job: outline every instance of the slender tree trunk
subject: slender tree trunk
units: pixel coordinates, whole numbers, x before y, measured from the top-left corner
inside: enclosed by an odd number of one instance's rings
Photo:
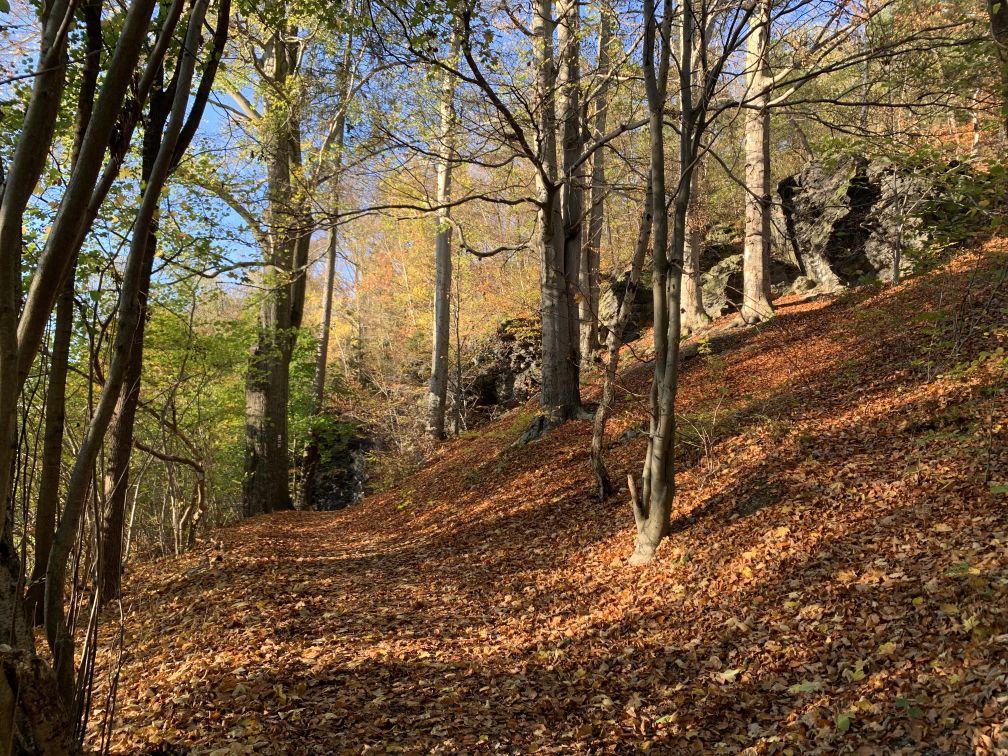
[[[93,216],[89,205],[111,182],[97,181],[126,90],[134,76],[142,42],[146,37],[154,0],[137,0],[128,7],[115,49],[108,64],[94,113],[90,118],[61,201],[35,270],[22,308],[21,231],[24,211],[48,156],[65,77],[65,50],[75,4],[60,0],[42,9],[41,55],[21,133],[9,166],[0,207],[0,448],[0,487],[5,503],[0,509],[0,624],[7,629],[7,644],[16,650],[2,653],[5,674],[0,675],[0,741],[8,749],[17,730],[27,735],[39,753],[79,753],[69,708],[60,704],[55,675],[34,654],[34,638],[27,630],[25,607],[18,589],[19,566],[8,518],[17,398],[40,348],[43,333]],[[149,55],[148,68],[167,48],[164,38],[173,34],[172,12],[182,9],[180,1],[169,8],[157,42]],[[105,174],[114,177],[119,167],[115,148]],[[144,78],[133,94],[140,102],[146,98]],[[46,592],[51,593],[52,575],[46,575]],[[53,553],[61,540],[58,530],[53,539]],[[58,591],[62,611],[62,579]]]
[[[56,307],[51,359],[46,398],[46,408],[42,458],[42,469],[39,481],[38,500],[34,529],[35,545],[34,561],[26,597],[29,616],[35,625],[42,625],[44,621],[45,572],[55,528],[62,466],[66,385],[73,320],[75,266],[71,267]]]
[[[44,624],[44,578],[55,527],[62,468],[66,385],[73,320],[76,262],[76,251],[57,300],[46,401],[41,470],[34,530],[35,544],[34,562],[27,592],[28,616],[37,625]],[[77,119],[73,152],[73,163],[78,155],[93,109],[102,52],[101,2],[91,1],[82,8],[86,37],[86,53],[78,96]]]
[[[672,502],[675,491],[674,443],[675,439],[675,402],[678,376],[681,286],[686,230],[686,219],[697,152],[697,136],[700,132],[694,110],[691,82],[694,18],[691,0],[682,1],[679,66],[679,170],[673,202],[671,244],[669,239],[666,194],[663,126],[670,56],[672,1],[664,0],[662,26],[656,24],[652,3],[645,3],[644,73],[650,116],[651,179],[654,189],[653,275],[655,371],[650,394],[650,431],[642,478],[642,489],[638,493],[631,477],[631,494],[637,533],[636,548],[629,561],[633,566],[651,562],[661,541],[668,534]],[[662,43],[658,73],[654,67],[656,35],[659,29]]]
[[[65,622],[64,605],[64,583],[69,556],[77,534],[98,453],[122,389],[131,345],[139,320],[139,288],[148,235],[159,205],[161,193],[171,169],[189,100],[202,24],[206,9],[206,0],[198,0],[193,6],[176,79],[176,91],[161,147],[136,216],[119,299],[117,329],[112,356],[101,393],[72,469],[63,514],[55,533],[46,574],[45,609],[46,635],[53,655],[59,688],[64,704],[68,706],[74,702],[74,641]]]
[[[141,265],[139,284],[137,288],[137,324],[133,334],[124,370],[122,390],[109,428],[108,459],[104,484],[106,504],[100,534],[102,563],[99,572],[99,603],[104,604],[118,596],[120,590],[124,521],[129,480],[129,467],[133,445],[136,412],[139,401],[143,359],[144,336],[153,263],[157,247],[158,212],[152,218]],[[163,116],[155,111],[158,96],[152,100],[151,127],[145,132],[142,175],[144,184],[148,180],[159,148],[163,120],[167,115],[167,106],[162,109]]]
[[[563,221],[563,261],[568,311],[567,321],[569,330],[568,341],[577,381],[581,361],[578,299],[582,250],[584,207],[584,163],[579,161],[584,145],[579,89],[580,85],[580,0],[558,0],[559,24],[557,30],[557,39],[560,50],[560,64],[557,80],[557,102],[560,119],[561,167],[564,180],[560,189],[561,210]]]
[[[605,149],[598,149],[592,157],[587,231],[579,274],[580,282],[579,314],[580,320],[580,356],[586,360],[600,345],[599,303],[600,299],[600,250],[604,216],[604,207],[607,190],[605,183]],[[599,84],[596,94],[591,126],[592,138],[598,140],[604,136],[607,128],[610,67],[610,51],[613,21],[610,9],[603,2],[600,6],[600,20],[598,46],[598,70]]]
[[[683,263],[682,298],[682,330],[684,334],[692,333],[709,324],[711,320],[703,305],[701,270],[701,257],[705,228],[705,222],[699,195],[699,179],[701,172],[699,167],[693,171],[691,181],[690,200],[686,221],[686,232]]]
[[[701,265],[701,256],[705,233],[706,221],[703,204],[700,197],[700,179],[703,172],[703,153],[699,152],[691,175],[690,198],[686,220],[686,231],[683,262],[682,297],[682,333],[692,333],[709,324],[711,320],[704,307],[702,294]],[[691,77],[692,97],[697,100],[703,93],[703,73],[699,67],[695,67]],[[701,59],[704,35],[693,34],[693,60]]]
[[[435,283],[432,363],[429,383],[427,433],[437,440],[445,439],[445,419],[447,399],[450,339],[452,267],[452,229],[449,221],[450,209],[446,206],[451,196],[452,165],[454,149],[455,113],[455,77],[446,70],[442,76],[441,88],[439,150],[437,169],[437,189],[436,202],[441,208],[437,214],[435,253],[436,279]],[[458,57],[459,41],[458,32],[453,32],[449,58],[453,66]]]
[[[129,471],[134,443],[134,424],[140,397],[144,345],[152,272],[158,244],[159,210],[155,209],[151,222],[141,268],[137,296],[138,318],[124,372],[123,386],[109,430],[109,449],[105,480],[105,510],[100,535],[99,605],[117,597],[120,591],[126,506],[130,480]],[[169,170],[173,171],[192,138],[207,103],[226,40],[229,9],[229,3],[225,2],[218,7],[218,19],[207,62],[186,123],[180,131]],[[164,126],[171,112],[175,81],[165,91],[162,73],[151,96],[142,149],[142,186],[150,180],[162,147]]]
[[[338,245],[337,227],[335,221],[330,229],[326,254],[325,286],[323,296],[323,313],[313,381],[313,419],[321,418],[325,401],[325,390],[334,298]],[[332,132],[331,148],[332,154],[332,172],[329,204],[331,214],[338,218],[340,193],[340,176],[345,142],[346,114],[350,97],[350,68],[353,45],[353,35],[348,33],[346,38],[339,76],[339,82],[342,95]],[[316,427],[311,427],[302,462],[302,480],[298,495],[297,508],[304,510],[314,509],[314,483],[320,460],[319,438]]]
[[[65,82],[67,38],[72,25],[73,3],[59,0],[44,10],[39,58],[22,130],[4,178],[0,203],[0,495],[4,496],[0,510],[0,538],[7,532],[8,499],[16,440],[15,426],[18,395],[22,385],[18,335],[19,312],[22,289],[22,233],[24,212],[44,168],[53,136]],[[45,324],[39,323],[39,341]],[[12,546],[4,553],[17,555]],[[62,274],[55,284],[58,290]]]
[[[330,339],[338,243],[335,225],[330,231],[327,245],[325,281],[323,300],[323,313],[313,383],[313,415],[316,419],[321,416],[324,405],[326,373]],[[320,460],[319,444],[316,429],[312,427],[302,460],[302,480],[298,495],[297,509],[308,510],[314,508],[314,480]]]
[[[770,282],[769,269],[771,224],[769,113],[770,86],[772,81],[768,55],[770,24],[770,0],[758,0],[758,8],[751,22],[752,26],[747,42],[746,61],[749,80],[748,92],[750,101],[745,120],[745,154],[746,222],[743,273],[744,278],[741,316],[745,323],[755,323],[773,316],[769,298]]]
[[[605,500],[615,492],[603,458],[603,450],[606,426],[614,398],[616,377],[618,372],[620,349],[623,345],[622,339],[625,328],[631,315],[652,229],[654,205],[654,199],[650,181],[648,181],[634,254],[631,262],[630,277],[616,317],[608,331],[606,342],[607,358],[600,401],[593,418],[590,460],[601,500]]]

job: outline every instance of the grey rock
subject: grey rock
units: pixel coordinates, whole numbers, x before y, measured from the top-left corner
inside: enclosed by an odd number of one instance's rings
[[[708,314],[716,318],[739,310],[742,302],[743,272],[743,255],[740,251],[723,259],[701,275],[703,303]],[[770,269],[771,289],[776,297],[788,292],[793,283],[800,275],[799,269],[787,260],[772,259]]]
[[[892,281],[896,253],[899,249],[901,274],[912,272],[914,253],[919,253],[929,240],[921,215],[928,200],[935,193],[934,183],[923,173],[901,173],[889,162],[847,157],[834,163],[812,163],[799,173],[779,182],[780,211],[775,214],[775,232],[772,240],[775,256],[793,260],[803,275],[816,282],[819,290],[827,292],[875,280]]]
[[[363,499],[367,482],[369,478],[367,462],[368,452],[375,447],[375,443],[367,434],[362,425],[350,419],[341,418],[337,424],[338,432],[323,436],[320,445],[320,462],[312,481],[312,500],[314,508],[321,511],[332,511],[344,508]]]
[[[470,390],[473,407],[512,407],[525,401],[538,391],[541,380],[541,327],[537,319],[527,318],[512,318],[501,323],[492,339],[478,352],[473,365],[474,378]]]
[[[622,343],[630,343],[640,338],[644,330],[653,323],[653,301],[650,280],[642,279],[637,286],[630,318],[624,329]],[[599,302],[599,320],[602,327],[607,330],[614,324],[626,293],[631,274],[627,271],[602,286]],[[601,334],[603,340],[608,334]]]
[[[616,443],[621,445],[648,434],[647,430],[643,424],[636,424],[629,427],[617,438]]]

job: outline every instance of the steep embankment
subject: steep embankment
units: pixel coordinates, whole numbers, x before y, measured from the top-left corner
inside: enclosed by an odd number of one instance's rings
[[[290,513],[247,521],[182,559],[140,565],[130,577],[114,750],[234,753],[532,752],[789,753],[1004,753],[1008,745],[1008,513],[1000,484],[1008,483],[1004,368],[981,356],[1008,341],[1006,245],[992,245],[983,256],[963,255],[945,269],[884,290],[861,290],[840,299],[784,304],[777,319],[760,329],[735,332],[719,343],[716,356],[690,359],[681,379],[682,469],[672,532],[655,565],[637,571],[624,565],[632,546],[632,522],[625,496],[598,504],[587,467],[588,423],[571,423],[522,450],[508,448],[526,420],[515,412],[474,435],[450,443],[405,485],[335,514]],[[628,354],[613,435],[644,418],[649,366]],[[644,441],[640,436],[609,451],[615,477],[639,468]]]

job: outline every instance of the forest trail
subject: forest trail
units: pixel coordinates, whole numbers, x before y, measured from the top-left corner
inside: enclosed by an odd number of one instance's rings
[[[769,324],[730,335],[723,351],[687,361],[681,378],[682,454],[673,530],[654,564],[640,571],[626,567],[634,527],[625,493],[600,505],[587,467],[589,423],[572,422],[521,450],[509,448],[529,416],[520,410],[443,447],[427,466],[399,486],[338,513],[285,513],[256,518],[224,530],[180,559],[142,563],[126,576],[124,642],[112,752],[185,753],[589,752],[906,753],[1004,753],[1008,748],[1008,461],[1004,376],[995,351],[1008,340],[1007,244],[989,244],[983,256],[965,254],[943,269],[885,289],[860,289],[841,298],[786,304]],[[629,352],[610,437],[644,418],[650,367]],[[612,447],[607,456],[615,480],[640,469],[643,437]],[[96,707],[107,692],[119,623],[107,617]]]

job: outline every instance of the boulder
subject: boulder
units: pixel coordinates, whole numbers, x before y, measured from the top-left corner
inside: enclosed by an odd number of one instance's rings
[[[341,417],[330,420],[323,425],[319,433],[319,464],[312,482],[312,503],[318,511],[334,511],[358,502],[364,497],[366,484],[368,479],[367,455],[374,445],[360,424],[353,420]]]
[[[701,275],[702,293],[704,307],[710,316],[716,318],[739,310],[742,302],[743,272],[743,254],[739,252],[722,259]],[[771,289],[775,296],[791,293],[794,283],[800,279],[800,271],[797,266],[787,261],[772,258],[770,267]]]
[[[924,206],[934,191],[934,183],[924,173],[902,173],[890,163],[853,156],[830,163],[812,163],[800,172],[781,181],[778,185],[780,212],[775,214],[775,256],[791,259],[804,276],[816,282],[820,290],[830,291],[873,280],[892,281],[897,249],[899,253],[901,274],[912,272],[914,255],[926,245],[929,238],[921,218]]]
[[[650,327],[653,322],[653,302],[650,278],[649,272],[637,285],[630,318],[625,327],[622,339],[624,343],[629,343],[640,338],[644,330]],[[608,330],[615,323],[619,310],[625,297],[630,278],[630,272],[626,271],[621,275],[611,279],[602,286],[599,303],[599,321],[604,330],[600,337],[604,340]]]
[[[470,392],[473,407],[511,407],[524,402],[538,391],[541,380],[541,326],[538,319],[517,317],[506,320],[499,325],[493,338],[479,350],[473,362],[474,376]]]

